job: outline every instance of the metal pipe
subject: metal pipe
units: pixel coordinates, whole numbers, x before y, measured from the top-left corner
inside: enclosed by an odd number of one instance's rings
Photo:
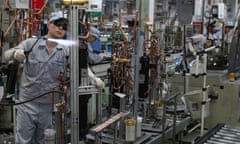
[[[163,99],[164,104],[163,107],[163,111],[162,126],[162,137],[161,142],[164,143],[165,135],[165,126],[166,120],[165,116],[166,112],[166,106],[173,98],[175,101],[178,96],[182,96],[180,95],[182,94],[178,93],[176,94],[175,94],[165,99]],[[174,136],[175,137],[176,131],[176,117],[174,117],[173,121],[175,121],[175,124],[173,124],[173,132]],[[175,111],[174,109],[174,115],[176,111],[176,101],[175,102],[174,107]],[[174,139],[175,142],[175,138],[174,138]]]
[[[18,17],[19,13],[19,11],[17,11],[14,15],[14,17],[7,29],[4,33],[3,37],[4,35],[4,38],[6,38],[6,37],[12,28],[14,23],[15,23]]]
[[[78,89],[79,83],[79,66],[80,65],[76,64],[79,60],[79,57],[78,46],[74,45],[73,44],[70,48],[70,61],[71,65],[70,77],[71,81],[70,85],[71,93],[71,111],[72,109],[71,117],[72,121],[71,128],[71,143],[75,144],[79,143],[79,112],[78,108],[79,104],[79,93]],[[79,7],[75,5],[71,5],[70,8],[70,15],[69,17],[71,22],[70,25],[71,38],[74,40],[78,40],[78,11]]]
[[[202,101],[201,116],[201,128],[200,135],[203,136],[204,128],[204,123],[205,113],[205,109],[207,102],[206,104],[207,94],[207,89],[206,85],[207,79],[206,81],[207,75],[206,76],[207,70],[207,53],[204,53],[203,58],[204,62],[203,60],[203,74],[204,72],[203,81],[203,90]]]
[[[89,130],[94,133],[98,133],[102,131],[104,129],[110,125],[114,123],[122,118],[123,118],[129,115],[131,113],[129,112],[121,112],[117,114],[108,119],[104,122]]]
[[[173,126],[173,134],[172,132],[173,139],[172,143],[175,144],[176,138],[175,139],[176,135],[176,109],[177,105],[176,107],[177,103],[177,97],[174,97],[174,113]]]
[[[201,126],[199,122],[198,124],[194,126],[194,127],[189,130],[188,131],[189,135],[191,133],[197,128]]]
[[[134,111],[133,116],[134,114],[134,119],[137,120],[138,115],[137,111],[138,111],[139,92],[139,77],[140,63],[138,58],[138,54],[139,50],[138,51],[138,46],[140,42],[140,33],[139,31],[142,26],[141,22],[140,24],[140,29],[137,25],[137,23],[141,17],[142,5],[142,0],[140,0],[137,9],[140,11],[136,11],[134,25],[134,41],[135,39],[134,48],[134,99],[135,97],[134,104]],[[135,138],[136,140],[137,125],[136,123],[135,128]]]

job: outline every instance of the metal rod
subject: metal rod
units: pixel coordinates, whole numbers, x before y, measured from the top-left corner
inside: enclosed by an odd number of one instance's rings
[[[206,91],[207,87],[206,83],[207,81],[207,74],[206,76],[207,70],[207,53],[204,53],[203,58],[204,62],[203,63],[203,72],[205,75],[203,77],[203,89],[202,102],[201,117],[201,136],[203,136],[204,126],[205,110],[207,102],[206,103],[207,97],[207,89]]]
[[[177,99],[177,97],[174,97],[174,113],[173,126],[173,134],[172,132],[173,136],[173,140],[172,143],[175,144],[176,138],[175,139],[176,135],[176,109],[177,105],[176,107]]]
[[[80,65],[76,64],[79,60],[79,56],[78,48],[76,45],[72,45],[70,48],[70,57],[71,69],[70,73],[71,84],[70,82],[71,88],[70,86],[71,92],[71,111],[72,109],[71,117],[72,121],[71,128],[71,143],[76,144],[80,143],[79,142],[79,108],[78,110],[79,102],[79,94],[78,90],[79,82],[79,66]],[[70,7],[70,15],[69,17],[71,22],[70,24],[71,38],[74,40],[78,40],[78,6],[74,5],[73,5],[71,6]]]

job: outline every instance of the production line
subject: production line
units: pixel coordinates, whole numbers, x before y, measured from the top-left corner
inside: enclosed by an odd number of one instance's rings
[[[203,137],[196,142],[196,144],[209,144],[207,143],[215,144],[219,144],[223,143],[226,144],[230,144],[230,143],[234,144],[239,142],[239,127],[236,127],[228,125],[223,124],[219,124],[217,125],[204,135],[204,137]]]
[[[239,52],[239,0],[223,1],[225,0],[125,0],[121,1],[113,0],[35,0],[27,1],[14,0],[10,1],[0,0],[2,8],[0,14],[1,41],[0,66],[0,144],[20,144],[24,143],[59,144],[162,144],[174,143],[221,144],[240,143],[240,139],[238,138],[240,109],[239,99],[240,89],[239,73],[240,67]],[[41,113],[46,118],[51,120],[51,124],[41,121]],[[26,134],[21,132],[22,128],[28,128]],[[35,120],[35,111],[39,117]],[[19,121],[25,119],[24,123]],[[30,118],[34,123],[29,122]]]

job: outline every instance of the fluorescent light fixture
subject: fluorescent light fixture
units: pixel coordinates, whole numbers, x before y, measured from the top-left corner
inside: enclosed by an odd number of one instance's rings
[[[75,4],[79,5],[83,4],[88,3],[88,0],[63,0],[63,4],[68,5]]]

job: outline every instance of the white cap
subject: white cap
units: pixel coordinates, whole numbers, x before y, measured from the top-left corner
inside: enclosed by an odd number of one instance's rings
[[[96,28],[92,26],[90,28],[90,35],[91,35],[97,38],[100,37],[100,31]]]
[[[50,22],[55,21],[61,19],[67,19],[63,13],[64,12],[58,11],[60,12],[52,12],[50,16],[49,15],[49,20]]]

